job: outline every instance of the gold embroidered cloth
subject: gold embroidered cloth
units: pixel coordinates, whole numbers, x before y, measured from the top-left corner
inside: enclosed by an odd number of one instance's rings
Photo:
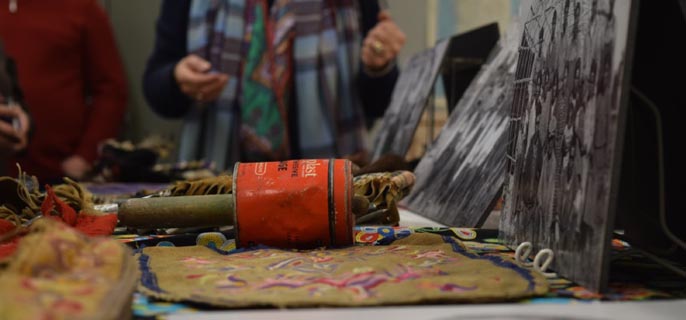
[[[0,318],[5,319],[123,319],[130,317],[132,296],[138,277],[134,256],[129,249],[115,240],[105,237],[89,237],[62,223],[52,219],[43,218],[34,222],[28,235],[21,239],[16,252],[10,257],[7,267],[0,270]]]
[[[340,249],[301,251],[291,251],[265,248],[228,253],[205,247],[146,247],[139,256],[142,277],[139,290],[151,296],[173,301],[191,301],[226,307],[272,306],[277,307],[355,306],[411,304],[434,302],[467,302],[508,300],[543,294],[547,291],[547,284],[541,275],[519,267],[509,260],[492,256],[481,257],[468,250],[457,239],[430,234],[414,234],[385,246],[357,246]]]

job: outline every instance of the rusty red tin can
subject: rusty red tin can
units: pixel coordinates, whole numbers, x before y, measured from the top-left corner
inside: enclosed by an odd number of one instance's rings
[[[248,247],[258,244],[277,247],[294,248],[339,247],[353,244],[354,217],[352,209],[353,188],[351,162],[343,159],[305,159],[274,162],[236,163],[233,171],[234,221],[237,247]]]

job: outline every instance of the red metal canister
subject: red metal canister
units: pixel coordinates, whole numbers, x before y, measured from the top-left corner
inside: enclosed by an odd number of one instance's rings
[[[341,159],[306,159],[276,162],[236,163],[233,174],[233,185],[236,243],[237,247],[245,247],[260,244],[277,247],[296,248],[334,247],[352,245],[354,220],[352,208],[353,187],[351,165],[350,161]]]

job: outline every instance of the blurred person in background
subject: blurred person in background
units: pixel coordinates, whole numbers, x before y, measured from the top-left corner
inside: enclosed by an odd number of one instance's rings
[[[8,174],[16,175],[15,163],[19,163],[24,171],[37,176],[42,183],[57,182],[64,176],[80,179],[89,171],[97,155],[98,144],[117,135],[123,120],[127,102],[127,86],[122,65],[108,17],[96,0],[72,0],[50,1],[20,0],[0,0],[0,38],[4,41],[6,53],[16,61],[19,81],[26,103],[30,108],[35,127],[31,142],[24,153],[14,155],[7,162]]]
[[[31,130],[31,119],[23,101],[23,96],[18,84],[16,77],[16,67],[13,60],[5,55],[2,41],[0,39],[0,163],[4,163],[9,157],[22,152],[27,148]],[[0,167],[0,175],[5,175],[5,167]]]
[[[382,116],[389,102],[398,74],[396,58],[405,41],[405,36],[385,10],[381,10],[377,1],[277,0],[223,0],[217,1],[165,0],[162,6],[156,29],[156,43],[144,74],[144,92],[151,107],[162,116],[185,119],[179,153],[181,161],[203,159],[213,161],[219,169],[226,169],[236,161],[265,161],[298,158],[346,157],[363,165],[367,158],[365,146],[366,125],[372,119]]]

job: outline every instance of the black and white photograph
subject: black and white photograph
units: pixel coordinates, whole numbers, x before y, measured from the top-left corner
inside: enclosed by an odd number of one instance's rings
[[[449,41],[445,39],[438,42],[434,47],[427,49],[412,56],[403,68],[392,93],[391,101],[381,121],[382,125],[374,141],[372,159],[377,159],[382,155],[390,153],[404,157],[409,149],[422,114],[432,93],[436,79],[444,58]]]
[[[508,180],[505,190],[505,203],[500,225],[501,237],[513,246],[529,240],[537,249],[550,248],[556,253],[552,268],[563,276],[595,290],[601,290],[605,284],[608,270],[610,238],[614,226],[613,197],[617,187],[617,176],[623,130],[622,124],[626,113],[624,99],[627,58],[627,44],[630,34],[631,1],[598,0],[571,1],[567,0],[523,1],[520,11],[523,27],[514,87],[508,153]]]
[[[415,170],[417,181],[412,193],[401,203],[412,211],[444,224],[465,227],[481,227],[500,195],[505,177],[505,160],[510,107],[512,99],[512,87],[516,65],[517,52],[516,48],[517,40],[506,35],[495,46],[486,62],[457,104],[435,142],[420,161]],[[513,24],[510,30],[517,37],[517,27]]]

